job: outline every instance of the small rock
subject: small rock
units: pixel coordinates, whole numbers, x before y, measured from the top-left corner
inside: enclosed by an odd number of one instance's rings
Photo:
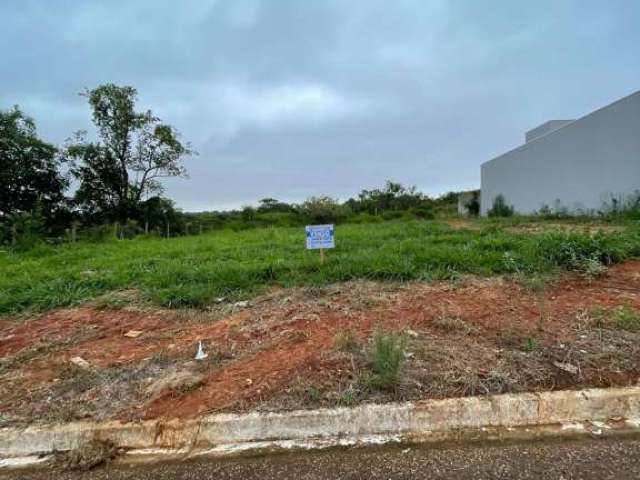
[[[138,338],[143,332],[144,331],[134,330],[130,330],[124,334],[125,337],[132,338]]]
[[[241,301],[235,302],[233,305],[233,309],[238,308],[242,309],[243,308],[247,308],[249,305],[249,301],[248,301],[244,300],[246,301]]]
[[[152,399],[158,398],[164,391],[169,390],[191,389],[201,383],[204,377],[202,374],[198,374],[187,370],[173,372],[156,380],[145,389],[145,393]]]
[[[71,357],[70,362],[77,366],[81,368],[87,369],[90,368],[90,363],[81,357],[77,356],[75,357]]]
[[[418,333],[413,330],[409,329],[405,332],[410,336],[414,338],[416,338],[420,335]]]
[[[215,303],[219,304],[224,302],[225,301],[225,297],[218,297],[214,299],[214,303]]]
[[[250,386],[254,383],[253,382],[251,378],[247,378],[245,382],[246,386]]]
[[[575,375],[578,371],[578,367],[575,366],[570,364],[558,362],[554,362],[553,365],[562,370]]]

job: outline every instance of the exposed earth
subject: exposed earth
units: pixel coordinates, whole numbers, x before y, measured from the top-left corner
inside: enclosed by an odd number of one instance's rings
[[[80,307],[0,319],[0,427],[81,419],[144,419],[166,417],[189,417],[220,411],[272,410],[355,404],[364,401],[378,402],[540,390],[633,385],[640,379],[640,260],[614,266],[595,280],[573,275],[547,282],[501,278],[484,279],[468,277],[446,282],[392,284],[359,281],[324,287],[280,289],[246,303],[228,303],[223,299],[208,310],[157,310],[136,300],[136,292],[117,292]],[[406,362],[397,388],[381,391],[369,387],[369,342],[375,329],[404,334]],[[202,361],[193,360],[200,340],[208,357]]]

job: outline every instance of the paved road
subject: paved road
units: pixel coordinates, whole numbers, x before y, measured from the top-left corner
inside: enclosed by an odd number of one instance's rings
[[[258,480],[375,479],[474,479],[548,479],[623,480],[640,478],[640,437],[629,439],[606,439],[484,446],[453,446],[436,448],[423,446],[403,447],[395,446],[360,449],[347,449],[228,460],[204,460],[139,467],[100,468],[86,473],[64,473],[60,472],[14,473],[10,477],[0,474],[0,479],[113,480],[155,480],[159,479],[182,480]]]

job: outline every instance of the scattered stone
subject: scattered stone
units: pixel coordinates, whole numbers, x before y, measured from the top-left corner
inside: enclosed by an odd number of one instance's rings
[[[225,301],[225,297],[218,297],[214,299],[214,303],[219,304],[224,302]]]
[[[152,401],[162,395],[162,393],[168,390],[186,390],[191,389],[202,383],[203,375],[187,370],[173,371],[167,375],[156,380],[145,389],[145,393]]]
[[[138,338],[143,332],[144,331],[134,330],[130,330],[124,334],[125,337],[132,338]]]
[[[247,300],[243,301],[239,301],[234,303],[233,306],[234,309],[238,308],[239,309],[247,308],[249,305],[249,301],[245,301]]]
[[[245,382],[246,386],[250,386],[254,383],[253,382],[251,378],[247,378]]]
[[[409,329],[406,332],[408,335],[414,338],[416,338],[420,335],[418,333],[413,330]]]
[[[76,357],[72,357],[70,360],[71,363],[81,368],[86,369],[90,368],[90,363],[81,357],[77,356]]]
[[[575,375],[576,374],[578,373],[578,367],[574,366],[575,365],[559,362],[555,362],[552,364],[558,368],[564,371]]]

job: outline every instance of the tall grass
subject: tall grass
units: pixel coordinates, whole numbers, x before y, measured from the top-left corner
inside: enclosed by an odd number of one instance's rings
[[[98,244],[80,243],[38,248],[25,252],[0,252],[0,315],[28,309],[45,309],[78,303],[115,289],[138,289],[145,299],[162,306],[204,306],[217,297],[238,298],[256,294],[269,285],[314,285],[361,278],[382,280],[435,279],[450,278],[462,273],[485,275],[514,272],[521,273],[551,272],[560,268],[579,268],[581,258],[595,258],[606,263],[619,261],[630,256],[640,256],[640,227],[630,227],[623,233],[597,235],[550,233],[536,236],[507,232],[494,223],[479,231],[453,230],[444,224],[432,221],[399,221],[380,224],[345,225],[336,229],[336,250],[327,252],[325,264],[320,264],[317,251],[305,251],[304,231],[300,228],[271,228],[238,232],[222,231],[198,236],[167,239],[143,238]]]

